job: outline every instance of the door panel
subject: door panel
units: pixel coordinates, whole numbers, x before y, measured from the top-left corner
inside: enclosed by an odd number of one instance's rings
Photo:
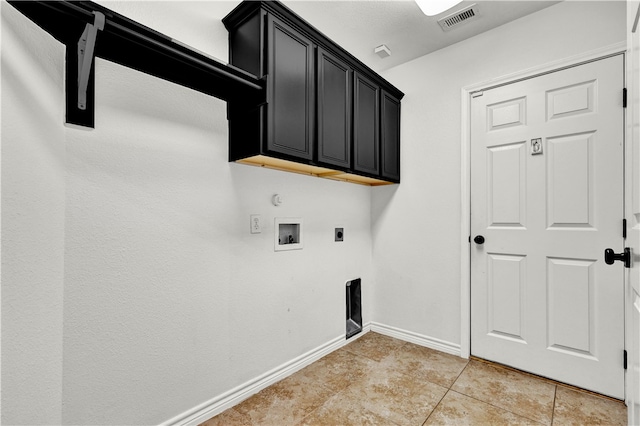
[[[523,333],[524,307],[526,260],[525,256],[497,254],[488,254],[488,277],[489,301],[488,312],[490,313],[488,327],[489,333],[495,337],[519,341],[526,343]]]
[[[483,245],[472,243],[471,330],[471,354],[618,398],[624,397],[624,373],[622,361],[624,346],[624,294],[622,265],[610,266],[603,262],[604,248],[622,246],[623,188],[623,112],[621,101],[623,82],[623,57],[616,56],[485,91],[472,101],[471,170],[471,226],[473,235],[481,234],[486,238]]]
[[[510,100],[487,106],[488,131],[500,130],[508,127],[521,126],[525,124],[526,98],[517,98],[519,99]]]
[[[582,228],[593,228],[594,192],[593,149],[594,131],[577,135],[563,135],[547,139],[548,160],[547,195],[547,215],[549,228],[569,227]]]
[[[548,345],[549,349],[568,352],[575,354],[593,357],[594,305],[594,286],[593,267],[595,261],[560,258],[547,258],[547,264],[548,277],[547,281],[548,297]]]
[[[516,143],[492,147],[488,148],[488,156],[487,175],[490,180],[488,186],[489,227],[516,227],[525,228],[526,204],[526,148],[524,140]]]
[[[571,115],[584,114],[590,113],[594,111],[595,100],[594,96],[595,92],[595,80],[556,89],[547,92],[547,108],[549,120],[563,118]]]

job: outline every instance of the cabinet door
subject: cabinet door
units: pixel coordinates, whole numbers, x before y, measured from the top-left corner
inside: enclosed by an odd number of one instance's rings
[[[379,175],[379,87],[360,74],[355,72],[354,97],[354,170],[360,172],[376,175]]]
[[[351,114],[351,68],[344,62],[321,48],[318,48],[317,61],[317,88],[318,162],[346,168],[350,168]]]
[[[268,14],[267,23],[267,68],[268,72],[267,105],[267,136],[266,147],[267,151],[280,153],[302,159],[313,160],[314,112],[314,47],[311,41],[283,22]]]
[[[381,173],[382,177],[397,182],[400,180],[400,101],[396,98],[382,90],[381,115]]]

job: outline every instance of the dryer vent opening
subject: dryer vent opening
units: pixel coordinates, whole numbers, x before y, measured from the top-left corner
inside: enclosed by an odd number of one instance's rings
[[[346,338],[348,339],[354,335],[362,331],[362,320],[361,287],[361,278],[346,282]]]

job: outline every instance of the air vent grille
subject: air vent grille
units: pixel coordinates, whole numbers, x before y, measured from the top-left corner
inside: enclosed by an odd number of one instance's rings
[[[478,16],[478,9],[476,4],[471,5],[438,20],[439,25],[442,27],[443,31],[448,31],[454,27],[461,25],[461,24],[477,18]]]
[[[445,24],[449,27],[456,25],[463,22],[464,21],[475,16],[473,9],[471,9],[462,13],[455,15],[451,18],[445,20]]]

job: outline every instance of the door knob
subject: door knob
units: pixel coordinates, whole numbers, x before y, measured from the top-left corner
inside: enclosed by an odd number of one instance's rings
[[[613,264],[616,260],[623,261],[626,268],[631,268],[631,248],[625,248],[623,253],[615,254],[612,248],[606,248],[604,254],[604,259],[605,263],[610,265]]]
[[[479,245],[481,245],[485,242],[485,238],[481,235],[478,235],[474,237],[474,242]]]

